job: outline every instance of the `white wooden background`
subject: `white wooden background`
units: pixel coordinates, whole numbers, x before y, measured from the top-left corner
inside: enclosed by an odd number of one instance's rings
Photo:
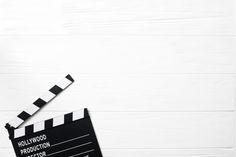
[[[0,0],[0,143],[0,156],[7,157],[13,157],[14,153],[4,127],[5,123],[25,108],[60,78],[69,73],[75,78],[76,82],[28,122],[28,124],[85,107],[90,109],[92,118],[101,147],[105,157],[235,157],[236,127],[236,114],[235,110],[236,92],[236,70],[235,27],[235,7],[234,0]]]

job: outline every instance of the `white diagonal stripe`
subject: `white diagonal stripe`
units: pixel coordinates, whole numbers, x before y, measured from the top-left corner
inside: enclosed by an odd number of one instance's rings
[[[8,123],[11,127],[16,128],[17,128],[25,121],[23,120],[18,117],[15,118]],[[74,82],[72,81],[71,81],[65,77],[57,84],[60,88],[64,89],[68,86]],[[56,95],[49,91],[47,91],[44,95],[40,97],[41,99],[47,103],[55,97]],[[31,115],[32,115],[40,109],[40,108],[33,104],[32,104],[24,111],[26,112]],[[44,123],[38,123],[33,126],[35,126],[34,131],[39,131],[44,129],[45,128]],[[61,122],[56,122],[55,125],[59,124],[62,122],[60,121]]]
[[[24,111],[26,112],[31,115],[32,115],[37,111],[40,109],[40,108],[33,104],[32,104]]]
[[[64,89],[72,83],[71,81],[66,78],[63,79],[59,82],[56,84],[58,86],[63,89]]]
[[[14,138],[17,138],[25,135],[25,127],[21,127],[23,128],[15,129],[14,132]]]
[[[24,121],[18,117],[15,118],[9,122],[10,126],[11,126],[15,128],[19,127]]]
[[[53,127],[64,124],[64,116],[61,116],[53,118]]]
[[[73,121],[84,118],[84,109],[80,110],[73,112]]]
[[[45,122],[43,121],[41,122],[35,123],[33,126],[33,132],[36,132],[41,131],[45,129]]]
[[[56,95],[49,91],[48,90],[45,94],[40,97],[40,98],[46,102],[48,102],[53,99]]]

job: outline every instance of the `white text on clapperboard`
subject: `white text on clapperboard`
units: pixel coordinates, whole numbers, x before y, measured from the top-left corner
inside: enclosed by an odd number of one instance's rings
[[[29,147],[25,148],[24,148],[20,150],[22,156],[33,157],[44,157],[46,156],[46,152],[44,151],[43,150],[51,146],[50,142],[47,141],[47,136],[44,134],[40,135],[35,137],[33,137],[29,139],[18,142],[18,147],[21,148],[27,146]],[[37,152],[38,153],[36,153],[33,152]],[[35,153],[34,154],[33,154],[31,153]],[[33,155],[28,155],[31,154]]]

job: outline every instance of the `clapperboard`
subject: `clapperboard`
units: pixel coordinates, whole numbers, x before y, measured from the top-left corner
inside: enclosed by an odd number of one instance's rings
[[[15,118],[6,124],[6,127],[9,133],[9,137],[12,142],[15,152],[17,157],[103,157],[95,134],[89,114],[87,108],[77,111],[73,112],[60,116],[26,126],[27,127],[18,127],[21,125],[38,111],[45,105],[54,98],[65,89],[74,82],[73,78],[69,74],[60,81],[49,90],[41,97],[31,104],[26,110],[22,112]]]

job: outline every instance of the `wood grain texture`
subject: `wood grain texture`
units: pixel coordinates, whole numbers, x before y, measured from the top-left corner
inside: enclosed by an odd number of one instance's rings
[[[154,0],[147,2],[145,0],[131,1],[128,2],[124,0],[117,1],[115,0],[90,0],[86,1],[78,0],[69,0],[65,1],[61,0],[51,0],[47,1],[37,0],[24,0],[20,2],[16,0],[8,1],[2,0],[1,6],[2,20],[0,27],[0,34],[5,35],[20,35],[24,34],[31,35],[42,35],[91,34],[105,35],[109,34],[114,35],[126,34],[135,35],[191,35],[225,35],[230,36],[234,33],[233,16],[233,0],[227,0],[223,2],[220,0],[210,0],[206,2],[205,0]]]
[[[76,81],[70,88],[49,104],[38,114],[29,120],[28,124],[85,107],[90,109],[93,122],[105,157],[219,157],[236,157],[235,145],[236,141],[236,124],[235,97],[236,91],[235,14],[235,0],[136,0],[132,1],[118,0],[11,0],[0,0],[0,126],[0,155],[6,157],[13,157],[14,153],[7,137],[7,132],[2,126],[32,102],[65,74],[70,73],[75,77]]]
[[[73,85],[48,105],[44,110],[55,111],[68,111],[72,108],[77,109],[84,106],[88,107],[91,111],[176,111],[235,111],[235,78],[230,75],[148,75],[82,75],[75,73],[74,75],[75,81]],[[36,74],[32,75],[26,74],[10,75],[2,74],[0,78],[0,85],[3,92],[0,98],[2,108],[0,110],[4,111],[13,110],[20,110],[25,108],[40,96],[45,91],[51,87],[51,85],[63,75],[57,74]]]
[[[7,36],[0,37],[1,45],[3,53],[1,52],[0,73],[7,74],[21,74],[44,73],[48,74],[57,73],[63,74],[69,71],[81,74],[116,74],[127,75],[132,74],[136,75],[153,74],[235,74],[236,68],[235,58],[236,60],[235,47],[233,37],[184,37],[140,36],[103,36],[87,35],[79,36],[73,36],[16,36]]]

